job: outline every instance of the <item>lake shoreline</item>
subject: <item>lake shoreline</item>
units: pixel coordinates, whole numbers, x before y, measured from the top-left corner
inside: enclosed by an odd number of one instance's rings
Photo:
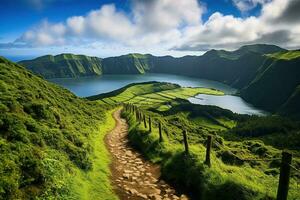
[[[212,101],[207,103],[203,102],[196,101],[192,101],[191,103],[203,105],[214,105],[220,107],[224,109],[228,109],[234,112],[241,114],[252,114],[265,115],[266,111],[260,109],[250,104],[243,99],[239,95],[238,97],[237,89],[233,88],[228,85],[215,81],[203,79],[196,78],[192,78],[187,76],[153,73],[146,73],[148,74],[124,75],[107,75],[95,76],[72,78],[65,78],[47,79],[47,80],[57,84],[71,91],[75,94],[80,97],[87,98],[91,96],[99,95],[111,92],[119,89],[127,85],[135,83],[139,83],[155,81],[160,82],[166,82],[180,85],[182,87],[194,87],[210,88],[222,91],[224,92],[224,99],[228,98],[228,97],[232,99],[232,102],[228,102],[223,104],[222,100],[217,102]],[[231,107],[238,107],[241,109],[234,109]],[[239,106],[235,106],[236,103]],[[197,97],[198,95],[194,96]]]

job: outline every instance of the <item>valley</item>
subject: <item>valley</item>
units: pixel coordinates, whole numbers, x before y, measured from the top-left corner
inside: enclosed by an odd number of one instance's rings
[[[260,44],[242,46],[235,51],[213,50],[208,51],[201,56],[186,56],[177,58],[170,56],[163,56],[159,57],[148,54],[131,54],[114,57],[103,58],[103,59],[81,55],[65,54],[54,56],[49,55],[40,57],[32,60],[22,61],[18,63],[23,65],[33,72],[46,78],[70,78],[108,75],[117,75],[144,74],[151,73],[179,75],[216,81],[230,86],[236,89],[238,93],[244,100],[261,109],[273,113],[298,117],[298,107],[293,106],[294,98],[298,98],[297,88],[300,83],[300,72],[298,67],[300,58],[300,54],[298,50],[287,50],[274,45]],[[277,98],[273,101],[269,100],[275,95]],[[290,106],[292,106],[297,110],[291,111]]]
[[[300,0],[87,0],[1,0],[0,53],[0,200],[300,200]]]
[[[236,89],[224,84],[218,82],[176,75],[156,74],[146,74],[142,75],[104,75],[100,77],[86,78],[80,78],[72,79],[68,78],[58,79],[50,79],[50,81],[58,84],[68,89],[73,92],[77,95],[83,97],[94,95],[96,94],[109,92],[120,88],[132,83],[152,81],[167,82],[177,84],[184,87],[200,87],[211,88],[223,91],[226,95],[219,96],[219,106],[220,106],[226,109],[232,109],[232,111],[243,114],[266,114],[268,113],[251,105],[250,105],[238,96],[232,96],[236,91]],[[218,104],[218,101],[216,101],[210,96],[206,96],[207,101],[201,101],[202,98],[190,98],[189,100],[197,104]],[[233,104],[236,107],[232,107]]]
[[[50,198],[66,199],[70,198],[83,199],[119,199],[116,190],[118,183],[111,180],[111,162],[115,151],[107,149],[105,143],[105,136],[112,131],[120,119],[112,116],[116,111],[122,109],[122,123],[128,124],[128,128],[123,130],[131,149],[132,154],[142,156],[145,161],[159,167],[160,171],[153,174],[159,181],[165,181],[171,188],[175,188],[175,193],[169,193],[158,184],[158,188],[162,195],[179,196],[183,193],[190,199],[207,199],[216,200],[221,195],[223,200],[242,199],[248,200],[257,199],[275,199],[279,180],[281,152],[285,150],[293,154],[292,166],[296,169],[300,167],[299,140],[300,122],[278,115],[257,116],[253,115],[242,115],[211,105],[194,105],[188,100],[198,95],[208,95],[218,97],[227,96],[222,90],[223,87],[229,94],[232,88],[218,83],[206,81],[194,82],[216,87],[183,87],[178,84],[154,81],[132,83],[113,91],[82,98],[76,96],[67,90],[31,73],[21,66],[1,57],[1,143],[0,150],[3,155],[0,170],[10,170],[1,175],[1,196],[10,199],[35,197],[45,199]],[[300,195],[297,186],[300,177],[296,170],[292,170],[290,176],[289,199],[296,199]],[[205,163],[205,147],[208,135],[213,136],[210,168]],[[151,120],[151,131],[148,120],[142,121],[128,108],[134,104],[135,109]],[[142,194],[133,188],[124,188],[126,195],[144,198]],[[186,131],[189,150],[188,156],[184,151],[182,131]],[[123,181],[118,176],[114,179],[129,184],[130,180]],[[119,140],[117,133],[113,140]],[[161,137],[158,131],[161,126]],[[109,142],[110,147],[115,146]],[[182,84],[187,82],[182,79]]]

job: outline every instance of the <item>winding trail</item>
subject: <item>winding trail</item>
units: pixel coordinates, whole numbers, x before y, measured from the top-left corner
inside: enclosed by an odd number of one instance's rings
[[[113,157],[111,166],[112,176],[112,181],[116,192],[121,200],[142,200],[146,199],[157,200],[189,200],[185,195],[178,196],[173,188],[162,180],[160,180],[160,167],[144,160],[140,154],[130,147],[127,137],[128,131],[128,126],[125,120],[121,118],[121,109],[116,110],[113,115],[113,116],[116,121],[116,126],[111,132],[107,134],[105,141],[108,148]]]

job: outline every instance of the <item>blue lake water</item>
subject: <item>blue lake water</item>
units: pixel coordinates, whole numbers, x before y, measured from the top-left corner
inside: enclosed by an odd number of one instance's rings
[[[190,103],[205,105],[213,105],[226,109],[230,110],[233,112],[241,114],[258,115],[265,115],[269,114],[265,111],[259,109],[248,103],[240,97],[236,96],[228,95],[220,96],[210,95],[200,94],[195,97],[189,98]]]
[[[208,105],[215,105],[227,109],[231,110],[234,112],[242,114],[250,114],[261,115],[267,113],[251,105],[246,102],[241,98],[237,96],[232,96],[236,91],[236,89],[224,84],[214,81],[207,80],[188,77],[184,76],[161,74],[145,74],[143,75],[105,75],[97,77],[71,78],[67,78],[53,79],[49,80],[58,84],[68,89],[77,95],[77,96],[84,97],[112,91],[119,88],[131,83],[135,83],[151,81],[155,81],[175,83],[185,87],[201,87],[212,88],[224,91],[226,95],[222,96],[204,95],[199,95],[194,98],[189,98],[190,102],[197,104]]]

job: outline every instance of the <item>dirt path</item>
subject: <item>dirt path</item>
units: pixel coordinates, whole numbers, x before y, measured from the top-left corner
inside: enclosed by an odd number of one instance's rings
[[[155,200],[188,199],[185,195],[177,196],[175,190],[170,186],[160,179],[160,170],[159,166],[155,165],[144,160],[140,154],[138,153],[128,145],[127,132],[128,134],[128,127],[126,121],[120,117],[121,110],[117,110],[113,115],[116,121],[116,126],[106,137],[106,143],[108,148],[110,152],[113,156],[111,167],[112,173],[112,179],[115,190],[121,200],[136,200],[151,199]]]

